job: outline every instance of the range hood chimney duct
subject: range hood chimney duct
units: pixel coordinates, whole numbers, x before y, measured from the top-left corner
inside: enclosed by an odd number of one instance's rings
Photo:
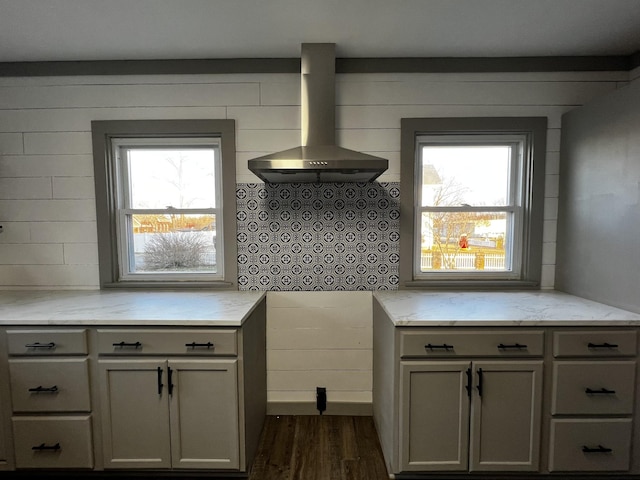
[[[307,183],[330,182],[371,182],[388,168],[388,160],[336,146],[335,138],[335,43],[315,43],[301,45],[301,146],[280,152],[249,160],[249,169],[266,183]]]

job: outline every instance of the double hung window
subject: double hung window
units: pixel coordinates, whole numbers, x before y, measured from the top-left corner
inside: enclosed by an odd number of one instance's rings
[[[233,126],[217,120],[206,129],[207,121],[156,121],[147,127],[141,122],[122,122],[133,128],[118,128],[118,122],[94,122],[94,138],[96,174],[96,201],[98,209],[101,282],[103,286],[124,285],[192,285],[196,283],[235,283],[235,243],[230,235],[235,235],[234,197],[235,173],[233,153],[226,144],[233,141],[229,128],[215,128]]]
[[[403,202],[403,233],[410,235],[410,242],[405,238],[400,255],[411,259],[411,265],[400,266],[406,283],[423,284],[501,283],[507,282],[534,285],[539,281],[540,271],[543,195],[545,122],[535,119],[411,119],[403,122],[403,148],[407,145],[408,152],[403,151],[402,176],[402,192],[412,191],[410,202]]]
[[[220,157],[219,138],[163,138],[159,139],[113,138],[112,146],[117,158],[116,165],[119,186],[117,198],[118,203],[117,224],[120,273],[122,279],[148,278],[153,280],[172,278],[177,280],[200,276],[221,279],[224,270],[222,233],[223,225],[218,221],[221,204]]]

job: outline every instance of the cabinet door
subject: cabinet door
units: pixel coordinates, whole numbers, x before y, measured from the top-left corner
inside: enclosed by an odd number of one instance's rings
[[[169,360],[170,378],[168,382],[171,394],[170,402],[172,467],[180,468],[239,469],[239,430],[237,374],[237,359],[222,359],[218,360]]]
[[[129,359],[125,360],[99,360],[100,376],[104,455],[105,468],[170,468],[170,441],[168,391],[166,379],[167,370],[165,361]]]
[[[468,466],[468,438],[469,418],[468,371],[470,375],[470,362],[401,362],[402,387],[400,396],[401,416],[400,446],[401,458],[401,470],[406,471],[466,471]]]
[[[539,463],[539,444],[540,440],[543,362],[515,362],[497,361],[495,362],[473,362],[474,390],[471,411],[471,448],[470,471],[537,471]]]

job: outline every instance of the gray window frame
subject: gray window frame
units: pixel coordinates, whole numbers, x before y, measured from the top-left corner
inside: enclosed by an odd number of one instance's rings
[[[532,289],[540,287],[542,268],[542,234],[544,215],[544,197],[547,121],[547,117],[471,117],[461,118],[401,118],[401,173],[400,228],[400,288],[458,288],[462,289],[493,288],[505,288]],[[503,134],[525,136],[521,180],[525,193],[523,197],[522,242],[520,250],[520,272],[518,276],[509,278],[492,278],[488,276],[435,276],[431,278],[420,278],[415,272],[416,213],[419,197],[416,176],[418,138],[422,135],[498,135]]]
[[[125,120],[91,121],[92,134],[98,242],[100,288],[132,287],[159,288],[203,287],[231,289],[237,288],[236,198],[235,189],[236,178],[235,120],[201,120]],[[221,145],[222,173],[222,202],[221,221],[223,226],[224,270],[222,280],[195,280],[177,281],[171,278],[156,280],[125,280],[120,278],[120,270],[118,248],[117,209],[117,191],[118,183],[116,163],[117,157],[112,149],[112,139],[127,138],[182,138],[215,137],[220,139]]]

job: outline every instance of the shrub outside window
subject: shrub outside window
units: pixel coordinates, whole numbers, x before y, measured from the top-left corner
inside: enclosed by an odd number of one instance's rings
[[[402,169],[401,174],[402,192],[413,192],[412,198],[401,201],[401,273],[403,283],[410,286],[489,285],[539,286],[541,266],[541,243],[544,173],[544,149],[546,133],[546,119],[407,119],[403,119]]]

